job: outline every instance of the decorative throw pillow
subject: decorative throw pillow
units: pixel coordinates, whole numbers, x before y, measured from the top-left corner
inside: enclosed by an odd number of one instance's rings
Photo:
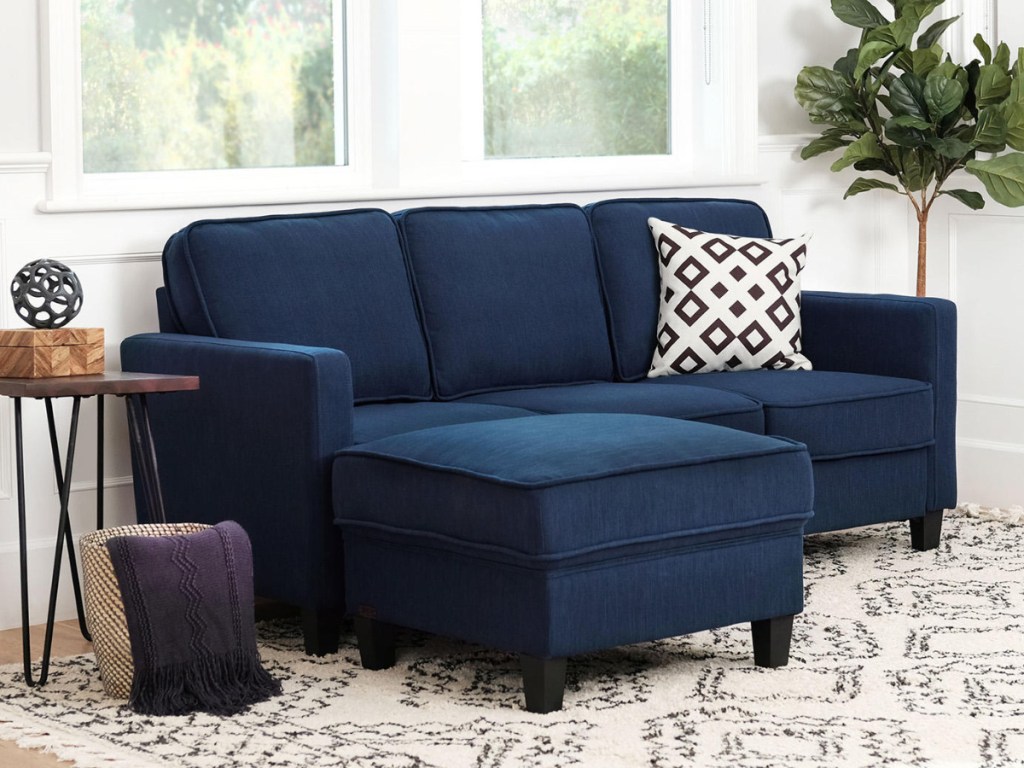
[[[766,239],[706,233],[652,218],[648,220],[658,250],[661,294],[656,344],[649,376],[758,369],[811,369],[811,362],[801,353],[800,274],[805,265],[808,235],[789,239]]]

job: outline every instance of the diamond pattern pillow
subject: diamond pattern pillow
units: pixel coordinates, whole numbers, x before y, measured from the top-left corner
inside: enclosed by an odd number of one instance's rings
[[[661,293],[656,344],[649,376],[759,369],[811,369],[811,362],[801,353],[800,274],[805,265],[808,235],[789,239],[766,239],[706,233],[652,218],[647,221],[654,237],[659,259]]]

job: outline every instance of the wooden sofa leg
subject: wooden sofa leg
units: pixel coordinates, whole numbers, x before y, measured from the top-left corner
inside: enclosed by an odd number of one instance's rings
[[[362,668],[370,670],[379,670],[392,667],[395,663],[395,635],[393,625],[367,617],[357,615],[354,620],[356,634]]]
[[[567,662],[566,658],[540,658],[521,654],[520,658],[522,669],[523,683],[527,712],[544,714],[560,710],[562,706],[566,676]]]
[[[342,614],[339,610],[331,609],[312,609],[304,608],[302,612],[302,619],[305,651],[306,655],[321,656],[337,652],[339,645],[339,639],[341,630]]]
[[[923,517],[910,519],[911,541],[913,549],[920,551],[926,551],[937,548],[939,544],[944,510],[927,511]]]
[[[774,668],[785,666],[788,662],[792,634],[793,620],[793,615],[788,615],[763,620],[751,621],[755,665],[762,667]]]

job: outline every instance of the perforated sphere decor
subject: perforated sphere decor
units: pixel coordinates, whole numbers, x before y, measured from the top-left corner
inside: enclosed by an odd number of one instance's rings
[[[83,291],[78,277],[69,267],[55,260],[41,259],[25,265],[17,273],[12,281],[11,292],[17,314],[31,326],[43,329],[59,328],[68,324],[80,311],[83,300]]]

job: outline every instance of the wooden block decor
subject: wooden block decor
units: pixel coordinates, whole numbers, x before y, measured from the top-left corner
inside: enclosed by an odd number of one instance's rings
[[[40,378],[104,373],[104,332],[102,328],[61,328],[57,329],[0,329],[0,377]]]

